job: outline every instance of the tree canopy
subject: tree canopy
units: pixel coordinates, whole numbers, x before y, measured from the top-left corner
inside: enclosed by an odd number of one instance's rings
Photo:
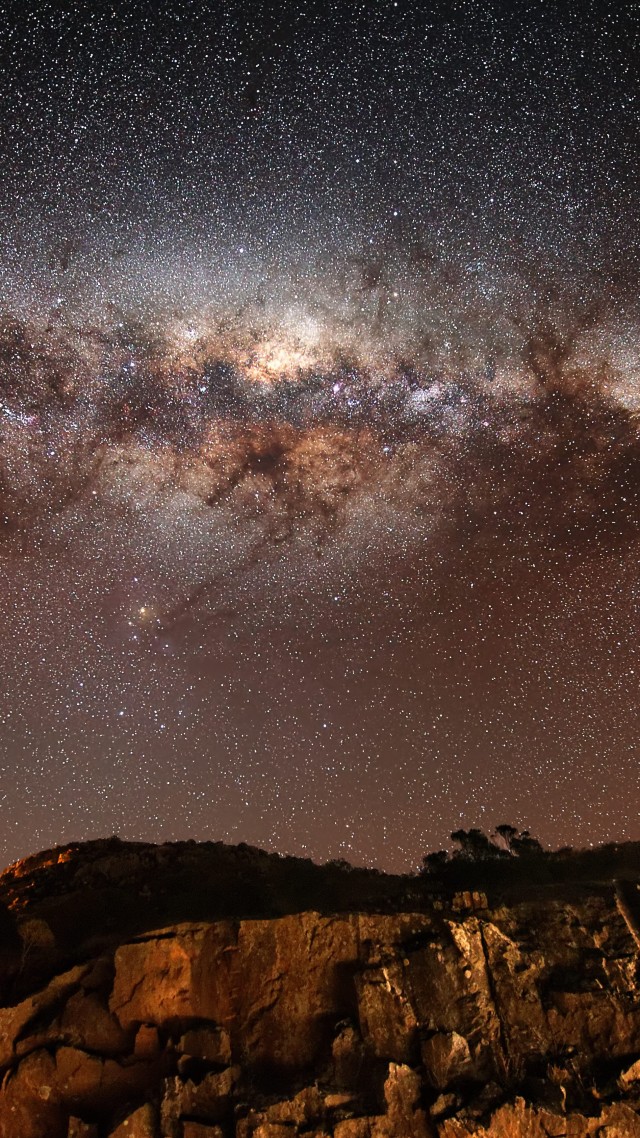
[[[493,835],[487,835],[480,828],[460,829],[451,833],[451,839],[456,847],[452,853],[442,850],[429,853],[423,859],[423,873],[438,873],[448,862],[464,860],[475,862],[501,859],[533,857],[545,854],[541,843],[526,830],[520,831],[512,825],[504,823],[496,827]]]

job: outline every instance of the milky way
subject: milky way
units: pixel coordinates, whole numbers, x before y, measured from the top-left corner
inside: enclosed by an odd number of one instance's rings
[[[637,86],[631,61],[638,28],[629,12],[425,6],[380,3],[349,8],[168,5],[158,14],[123,5],[8,11],[5,52],[0,331],[0,556],[3,568],[3,693],[0,734],[0,785],[5,861],[57,842],[115,832],[124,837],[245,840],[274,849],[406,868],[462,825],[525,824],[553,845],[638,836],[637,701],[640,378],[638,278]]]

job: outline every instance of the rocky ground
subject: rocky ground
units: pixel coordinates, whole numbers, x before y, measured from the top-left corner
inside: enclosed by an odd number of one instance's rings
[[[506,898],[477,891],[449,894],[420,879],[396,879],[265,856],[246,848],[189,845],[157,847],[104,842],[44,854],[2,874],[0,1053],[0,1138],[356,1138],[640,1138],[640,1004],[635,883],[600,882]],[[315,905],[306,906],[297,893],[306,891]]]

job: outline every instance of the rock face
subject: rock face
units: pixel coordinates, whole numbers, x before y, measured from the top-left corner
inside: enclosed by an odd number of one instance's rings
[[[53,905],[41,880],[38,905],[17,906],[0,952],[4,1006],[0,1006],[0,1138],[471,1138],[640,1138],[640,994],[634,888],[627,886],[623,905],[612,886],[491,906],[485,895],[472,905],[424,899],[420,911],[321,913],[307,910],[281,916],[180,921],[144,932],[102,925],[99,937],[80,922],[75,942],[69,931],[69,911],[76,920],[78,902],[60,890]]]
[[[640,1138],[640,990],[636,984],[637,946],[612,897],[590,897],[571,907],[564,902],[529,903],[480,913],[450,909],[419,913],[323,915],[311,911],[270,919],[182,923],[115,944],[52,977],[41,989],[0,1010],[0,1138],[342,1138]]]

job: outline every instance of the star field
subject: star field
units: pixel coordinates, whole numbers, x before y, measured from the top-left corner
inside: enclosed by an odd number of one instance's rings
[[[50,845],[117,832],[122,838],[243,840],[269,849],[397,869],[414,867],[455,828],[511,822],[554,846],[638,837],[640,430],[637,12],[634,5],[380,3],[367,3],[3,5],[0,161],[0,559],[2,566],[0,797],[3,863]]]

